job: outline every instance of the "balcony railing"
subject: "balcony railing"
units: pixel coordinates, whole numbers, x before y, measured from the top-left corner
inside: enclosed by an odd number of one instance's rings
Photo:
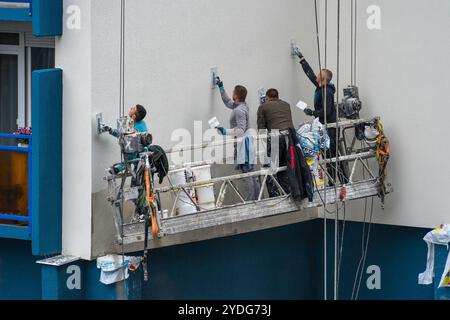
[[[26,21],[32,21],[32,0],[12,0],[4,1],[0,0],[0,20]]]
[[[32,27],[33,35],[38,36],[58,36],[62,35],[63,17],[63,0],[0,0],[0,21],[11,21],[32,22]]]
[[[0,236],[3,237],[28,240],[31,239],[32,227],[32,135],[0,134]],[[16,139],[27,141],[28,145],[22,146],[16,145]]]

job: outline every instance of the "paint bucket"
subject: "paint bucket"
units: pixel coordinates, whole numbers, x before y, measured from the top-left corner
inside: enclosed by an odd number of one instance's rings
[[[194,190],[185,187],[186,192],[182,191],[184,190],[179,190],[177,194],[177,201],[175,206],[177,215],[185,215],[197,212],[196,208],[192,201],[186,193],[187,192],[192,198],[195,196]],[[168,175],[173,186],[186,184],[188,181],[187,177],[190,176],[184,167],[183,169],[174,170],[168,172]]]
[[[375,147],[377,142],[377,139],[380,134],[380,133],[377,129],[370,126],[366,126],[365,129],[364,134],[366,143],[371,147]]]
[[[318,165],[319,157],[314,157],[316,158],[306,158],[306,161],[310,168],[310,171],[313,178],[314,183],[317,188],[317,189],[322,190],[325,186],[325,179],[324,175],[325,175],[323,171]]]
[[[209,183],[202,186],[195,188],[197,194],[198,204],[202,210],[209,210],[215,208],[214,184]],[[194,176],[196,182],[208,181],[211,180],[211,165],[201,166],[192,168],[192,172]]]

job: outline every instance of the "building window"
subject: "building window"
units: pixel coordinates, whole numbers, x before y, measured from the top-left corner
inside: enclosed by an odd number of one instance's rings
[[[19,46],[20,44],[20,34],[18,33],[10,33],[0,32],[0,45],[10,45]]]
[[[53,48],[31,47],[27,47],[27,79],[26,112],[26,117],[25,122],[27,126],[32,126],[31,111],[32,106],[31,105],[31,79],[33,71],[45,69],[54,68],[55,64],[55,49]]]
[[[35,38],[25,32],[6,32],[0,31],[0,133],[13,133],[19,127],[32,126],[31,111],[31,78],[32,72],[36,70],[54,68],[55,64],[55,54],[54,43],[47,38]],[[0,139],[0,144],[5,143],[4,139]]]
[[[18,111],[18,56],[14,54],[0,53],[0,132],[7,133],[11,133],[15,131],[17,127]]]
[[[0,33],[0,133],[5,133],[9,134],[14,132],[18,126],[24,125],[25,108],[25,66],[24,35],[19,33]],[[4,143],[3,139],[0,143]]]

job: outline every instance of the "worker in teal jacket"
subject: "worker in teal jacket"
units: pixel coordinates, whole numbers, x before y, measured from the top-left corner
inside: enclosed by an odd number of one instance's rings
[[[134,168],[135,175],[131,182],[131,187],[140,187],[138,197],[134,200],[135,208],[135,214],[131,222],[144,221],[144,216],[148,209],[148,203],[146,197],[144,182],[144,173],[141,166],[135,165]],[[139,133],[148,133],[148,128],[144,120],[147,114],[146,109],[141,105],[138,104],[131,107],[128,116],[133,120],[135,131]],[[108,171],[112,174],[118,174],[126,169],[126,162],[121,162],[112,166]],[[120,135],[119,130],[108,127],[104,129],[117,139]],[[125,154],[125,161],[129,161],[137,159],[139,157],[139,153]]]
[[[134,123],[134,129],[139,133],[147,133],[148,129],[147,125],[144,119],[146,117],[147,113],[146,109],[142,105],[138,104],[134,105],[130,108],[129,115],[130,119],[132,119]],[[124,162],[116,164],[110,168],[110,174],[116,174],[124,170],[125,170],[126,166]],[[109,132],[113,136],[117,138],[120,136],[119,130],[109,127],[105,127],[105,131]],[[128,156],[126,160],[130,161],[136,159],[140,154],[133,154]]]
[[[147,113],[146,109],[141,105],[138,104],[131,107],[129,112],[129,116],[134,122],[134,129],[138,132],[143,133],[147,133],[148,129],[144,119],[146,117]],[[109,127],[105,128],[109,133],[115,137],[119,137],[119,132],[117,129],[113,129]]]

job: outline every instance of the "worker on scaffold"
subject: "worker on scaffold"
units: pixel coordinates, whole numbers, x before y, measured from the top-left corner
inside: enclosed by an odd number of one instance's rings
[[[253,140],[249,135],[245,136],[250,127],[249,122],[249,108],[246,101],[248,91],[244,86],[238,85],[234,87],[232,98],[229,97],[222,81],[219,77],[216,77],[215,82],[219,88],[222,100],[225,106],[232,110],[230,118],[230,128],[218,127],[217,129],[221,135],[238,138],[244,137],[244,141],[235,150],[236,169],[245,174],[255,171],[255,165],[251,152]],[[247,193],[245,201],[253,201],[258,199],[260,191],[260,185],[258,177],[250,177],[244,178],[246,193]]]
[[[134,163],[134,172],[131,186],[139,188],[138,198],[134,200],[135,208],[135,215],[131,221],[136,221],[138,220],[143,221],[145,213],[148,208],[144,184],[144,167],[138,163]],[[147,114],[146,110],[141,104],[136,104],[131,107],[128,114],[128,119],[132,120],[134,133],[139,133],[144,134],[148,133],[147,125],[144,120]],[[118,163],[109,168],[109,173],[113,174],[117,174],[126,170],[127,162],[131,162],[139,158],[139,152],[134,151],[129,153],[123,153],[125,162]],[[105,126],[104,130],[113,136],[120,139],[121,135],[120,130]],[[152,142],[151,135],[146,135],[145,138],[146,139],[145,144],[149,146]]]
[[[307,116],[311,116],[318,117],[320,122],[323,124],[327,123],[330,124],[336,123],[336,113],[335,98],[336,88],[332,82],[333,74],[329,69],[323,69],[316,75],[300,51],[296,48],[295,52],[299,59],[303,69],[306,75],[316,88],[314,94],[313,102],[314,104],[314,110],[307,108],[304,111]],[[336,157],[337,131],[336,127],[327,129],[330,140],[330,146],[326,153],[328,159]],[[342,161],[339,164],[338,177],[342,184],[348,183],[348,175]],[[327,168],[328,173],[334,180],[336,176],[335,171],[336,165],[328,164]],[[332,181],[330,181],[330,186],[334,185]],[[326,104],[324,100],[326,97]]]

